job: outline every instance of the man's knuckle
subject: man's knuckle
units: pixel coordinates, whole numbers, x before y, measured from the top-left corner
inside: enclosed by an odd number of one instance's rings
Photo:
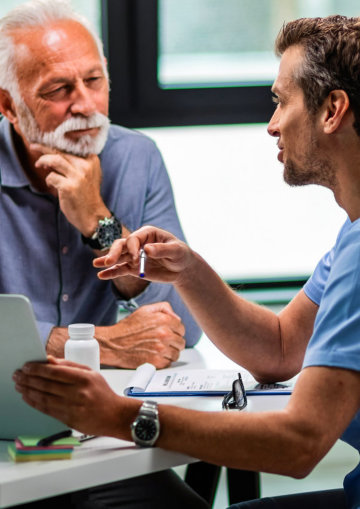
[[[171,334],[171,333],[170,329],[166,326],[165,325],[163,326],[158,327],[157,336],[159,339],[164,340],[168,339]]]

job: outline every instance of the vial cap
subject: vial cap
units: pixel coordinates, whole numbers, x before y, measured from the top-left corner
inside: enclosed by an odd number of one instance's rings
[[[70,338],[75,339],[84,339],[91,338],[94,336],[95,330],[95,326],[92,324],[81,323],[77,323],[75,324],[70,324],[68,327],[68,331]]]

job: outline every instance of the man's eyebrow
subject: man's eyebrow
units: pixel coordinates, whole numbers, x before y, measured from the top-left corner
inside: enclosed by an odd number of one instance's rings
[[[67,76],[56,76],[51,78],[50,78],[45,82],[41,88],[42,89],[44,89],[53,84],[56,84],[65,83],[69,84],[74,82],[74,79]],[[86,72],[83,77],[84,79],[88,76],[90,76],[95,73],[102,72],[104,75],[103,68],[100,63],[99,65],[95,66],[87,71]]]

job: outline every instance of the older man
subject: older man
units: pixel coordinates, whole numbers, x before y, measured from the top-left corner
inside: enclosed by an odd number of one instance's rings
[[[119,397],[111,391],[99,374],[51,358],[49,365],[31,364],[15,375],[18,389],[28,403],[84,431],[107,434],[182,452],[218,464],[297,477],[305,477],[340,437],[359,452],[360,448],[360,174],[360,18],[333,17],[301,19],[284,25],[277,40],[277,51],[282,56],[278,76],[272,88],[277,106],[268,128],[269,133],[277,139],[280,160],[284,165],[284,178],[291,185],[319,184],[330,188],[339,204],[348,213],[348,219],[338,237],[335,247],[319,264],[310,280],[280,315],[245,301],[231,291],[199,255],[168,232],[145,226],[124,240],[116,240],[108,256],[96,260],[96,266],[104,268],[99,277],[105,279],[137,274],[140,245],[147,254],[146,275],[150,280],[172,282],[189,305],[210,338],[234,360],[246,367],[262,382],[286,379],[301,371],[294,391],[285,410],[259,413],[231,412],[205,413],[159,404],[159,417],[152,416],[159,428],[142,426],[142,437],[138,437],[137,426],[143,419],[142,402]],[[238,508],[301,509],[308,507],[320,509],[360,509],[360,464],[344,480],[344,489],[333,490],[239,503]],[[106,416],[96,411],[100,401],[106,401]],[[156,403],[148,403],[147,407],[156,409]],[[47,389],[50,381],[52,395]]]
[[[114,239],[124,237],[143,224],[150,223],[166,228],[183,238],[176,212],[170,182],[160,155],[153,143],[145,136],[117,126],[110,126],[108,118],[109,84],[101,42],[88,26],[87,21],[72,11],[67,2],[56,0],[35,0],[13,10],[0,21],[0,110],[4,117],[0,125],[0,209],[2,240],[0,244],[0,293],[19,293],[27,295],[32,301],[40,330],[47,352],[62,357],[69,322],[93,322],[96,326],[96,336],[101,345],[101,363],[120,367],[133,368],[145,361],[151,362],[160,368],[177,359],[185,344],[192,347],[199,338],[200,331],[173,287],[151,283],[131,277],[111,283],[99,281],[92,266],[93,257],[110,247]],[[117,313],[120,305],[134,313],[117,324]]]

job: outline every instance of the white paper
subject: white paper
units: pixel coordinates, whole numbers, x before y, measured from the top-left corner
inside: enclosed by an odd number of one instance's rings
[[[182,369],[181,370],[167,369],[156,371],[155,367],[147,363],[138,367],[124,392],[128,394],[131,388],[132,394],[142,393],[191,392],[226,392],[231,390],[233,381],[238,378],[238,373],[241,373],[245,388],[253,387],[256,383],[255,379],[251,376],[249,372],[243,369],[233,370]]]
[[[174,392],[193,392],[230,391],[233,382],[237,377],[237,372],[216,370],[203,370],[205,369],[193,370],[188,370],[183,370],[170,373],[165,373],[161,371],[156,372],[146,388],[146,392],[161,392],[165,391]]]
[[[144,392],[147,386],[151,379],[154,375],[156,371],[155,366],[149,363],[145,363],[137,367],[127,387],[125,388],[124,393],[127,394],[132,389],[137,392]]]

